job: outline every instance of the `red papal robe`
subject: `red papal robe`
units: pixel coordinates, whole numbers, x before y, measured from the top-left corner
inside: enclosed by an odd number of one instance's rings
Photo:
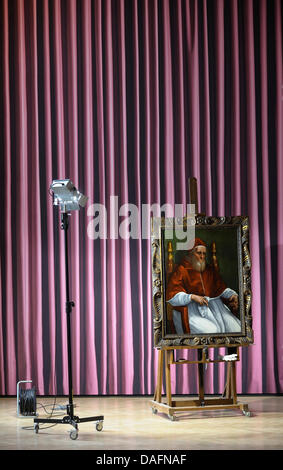
[[[189,294],[193,294],[201,296],[216,297],[222,294],[222,293],[227,287],[217,271],[212,266],[207,265],[204,271],[201,273],[195,270],[187,259],[183,258],[181,262],[174,270],[169,279],[166,291],[166,301],[171,300],[177,293],[182,292]],[[183,329],[184,333],[190,333],[189,320],[188,321],[189,311],[189,306],[180,307],[174,306],[174,310],[181,312]],[[170,322],[173,333],[175,331],[173,321]]]

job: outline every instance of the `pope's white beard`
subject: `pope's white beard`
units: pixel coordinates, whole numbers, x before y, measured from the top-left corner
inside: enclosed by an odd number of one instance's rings
[[[199,261],[194,254],[190,254],[192,255],[189,255],[189,259],[192,266],[194,270],[196,270],[198,272],[203,272],[205,270],[206,266],[206,261]]]

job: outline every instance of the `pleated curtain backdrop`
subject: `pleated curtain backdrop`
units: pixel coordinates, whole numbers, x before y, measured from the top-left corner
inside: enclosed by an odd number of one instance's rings
[[[68,394],[64,254],[63,233],[60,229],[59,211],[52,204],[49,187],[53,179],[70,178],[89,199],[87,207],[70,216],[70,268],[71,298],[76,303],[71,316],[74,394],[153,394],[156,381],[157,354],[153,346],[151,287],[151,240],[140,235],[135,239],[110,238],[110,206],[114,196],[118,205],[134,204],[141,210],[143,204],[186,204],[188,176],[198,179],[199,209],[209,215],[249,215],[253,297],[252,304],[255,345],[242,349],[237,372],[238,393],[274,393],[283,391],[283,288],[283,211],[283,152],[282,5],[280,0],[158,0],[1,0],[0,26],[1,36],[1,114],[0,119],[1,157],[0,370],[0,394],[15,395],[17,380],[33,379],[38,394]],[[183,366],[173,371],[172,393],[197,393],[196,369],[192,366]],[[94,202],[105,206],[108,214],[107,239],[89,237],[88,227],[96,215],[91,211]],[[205,377],[205,392],[222,393],[224,385],[224,367],[208,366]]]

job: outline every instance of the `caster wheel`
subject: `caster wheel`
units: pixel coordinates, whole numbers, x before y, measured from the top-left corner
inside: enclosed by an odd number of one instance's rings
[[[96,429],[98,432],[102,431],[103,427],[103,421],[100,421],[96,423]]]
[[[34,430],[37,435],[39,431],[39,426],[36,422],[36,424],[34,424]]]
[[[251,412],[249,411],[243,411],[243,414],[248,417],[251,417]]]
[[[72,430],[70,433],[70,437],[72,440],[76,440],[78,437],[78,431],[76,430]]]
[[[173,415],[168,415],[169,419],[172,421],[176,421],[176,417]]]
[[[157,414],[158,410],[156,408],[152,408],[152,414]]]

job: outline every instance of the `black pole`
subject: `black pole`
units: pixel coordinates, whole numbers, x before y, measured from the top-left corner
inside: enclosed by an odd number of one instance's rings
[[[72,361],[71,338],[71,317],[72,307],[75,305],[73,301],[70,300],[69,279],[68,251],[68,235],[69,219],[68,221],[69,214],[66,212],[61,212],[61,229],[64,230],[65,257],[65,264],[66,286],[66,303],[67,325],[67,336],[68,358],[68,373],[69,395],[69,403],[67,407],[67,412],[69,416],[73,419],[74,415],[73,411],[73,396],[72,373]]]

